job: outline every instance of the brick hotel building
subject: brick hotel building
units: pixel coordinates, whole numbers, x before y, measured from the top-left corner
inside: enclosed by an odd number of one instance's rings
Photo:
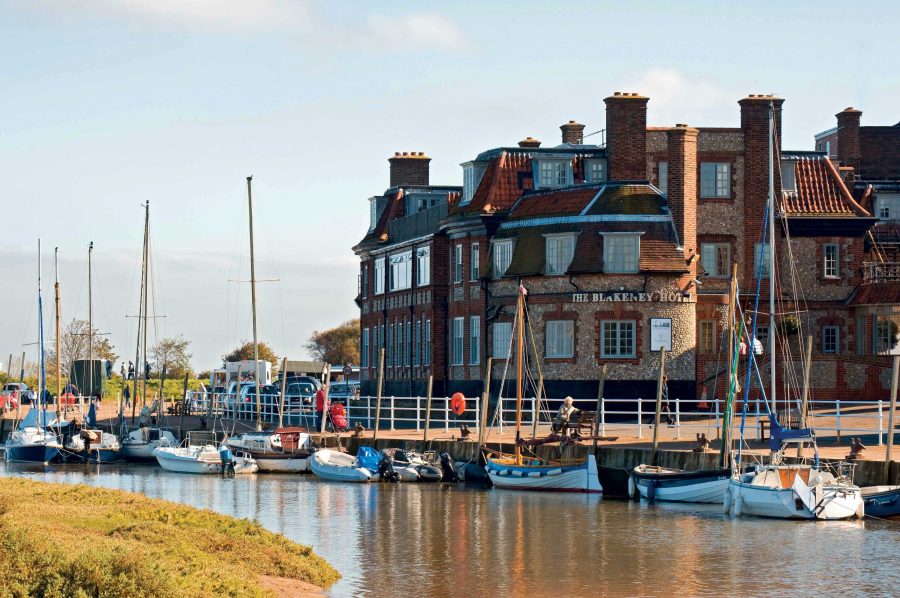
[[[760,243],[768,190],[768,114],[773,106],[776,132],[781,130],[783,99],[755,94],[739,100],[739,123],[734,127],[647,126],[647,96],[618,92],[606,98],[606,126],[598,144],[585,143],[584,126],[572,120],[561,126],[561,143],[548,148],[529,136],[514,146],[489,149],[462,164],[462,186],[430,185],[428,157],[418,151],[390,157],[390,188],[370,199],[370,228],[354,249],[361,261],[357,302],[361,312],[361,379],[363,394],[375,393],[379,350],[385,348],[384,394],[402,396],[424,395],[427,378],[433,374],[435,395],[461,391],[470,396],[483,390],[487,356],[494,357],[493,387],[503,374],[502,360],[508,355],[516,290],[521,282],[528,290],[529,315],[549,397],[594,398],[600,363],[609,363],[607,398],[652,397],[655,392],[658,344],[666,346],[670,395],[687,400],[724,395],[724,356],[721,351],[727,319],[730,264],[737,261],[742,305],[751,309],[759,260],[766,261],[769,248]],[[813,398],[886,397],[890,357],[900,338],[900,265],[900,230],[891,217],[900,218],[898,127],[881,127],[871,136],[860,127],[859,111],[839,112],[837,129],[817,135],[817,151],[787,151],[776,141],[776,241],[780,286],[775,290],[785,312],[797,309],[803,334],[814,335]],[[779,373],[787,381],[800,367],[800,351],[795,349],[796,360],[786,360]],[[760,284],[767,297],[769,280],[767,271]],[[764,316],[759,340],[769,333]],[[834,134],[827,147],[820,137]]]

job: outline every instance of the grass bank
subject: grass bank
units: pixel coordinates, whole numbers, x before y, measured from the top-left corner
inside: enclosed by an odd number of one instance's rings
[[[314,595],[340,578],[336,570],[308,547],[299,545],[254,523],[132,493],[67,484],[48,484],[24,479],[0,478],[0,569],[5,573],[0,595],[7,596],[291,596]]]

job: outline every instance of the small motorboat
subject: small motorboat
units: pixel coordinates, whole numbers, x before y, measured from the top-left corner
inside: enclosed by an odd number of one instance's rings
[[[220,448],[210,444],[204,445],[190,445],[183,447],[177,447],[160,445],[153,450],[153,454],[162,468],[172,472],[199,474],[213,474],[226,473],[243,474],[254,473],[259,469],[256,461],[248,455],[242,454],[231,456],[230,451],[224,446]]]
[[[721,468],[704,470],[688,471],[658,467],[649,465],[639,465],[632,470],[628,484],[629,496],[633,499],[638,492],[643,499],[650,500],[681,502],[722,504],[732,473],[730,469]]]
[[[156,427],[143,426],[127,433],[121,441],[121,457],[127,461],[136,462],[153,462],[157,460],[153,451],[160,446],[177,446],[178,442],[173,434],[168,430]]]
[[[66,443],[64,449],[64,454],[67,462],[77,462],[98,464],[113,463],[119,461],[121,457],[121,446],[116,436],[98,429],[83,429],[77,434],[72,436]]]
[[[410,480],[403,479],[407,481],[438,482],[442,481],[443,476],[443,472],[440,465],[435,465],[433,459],[426,458],[426,456],[413,451],[405,451],[401,449],[396,449],[392,456],[394,469],[400,468],[409,470],[416,475]]]
[[[887,518],[900,517],[900,486],[872,486],[870,487],[862,487],[860,490],[863,498],[865,515],[874,517]]]
[[[301,427],[276,428],[273,432],[250,432],[227,439],[228,447],[247,453],[256,460],[260,472],[287,473],[301,473],[310,471],[309,463],[312,450],[309,434]]]
[[[321,449],[312,454],[309,460],[310,468],[315,475],[323,480],[350,482],[368,482],[372,480],[375,474],[368,468],[360,464],[357,457],[330,449]],[[361,452],[365,449],[374,450],[367,447],[360,447]]]

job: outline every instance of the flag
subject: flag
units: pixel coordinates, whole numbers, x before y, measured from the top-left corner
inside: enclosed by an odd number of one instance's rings
[[[528,291],[527,290],[524,286],[520,284],[519,288],[519,292],[524,296],[526,296],[528,295]]]

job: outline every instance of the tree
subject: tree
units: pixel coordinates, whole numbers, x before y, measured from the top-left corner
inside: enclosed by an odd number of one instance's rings
[[[254,349],[252,341],[244,341],[241,345],[223,356],[224,362],[234,362],[254,359]],[[269,361],[276,368],[279,359],[272,348],[267,344],[263,342],[258,342],[258,355],[261,360]]]
[[[305,347],[315,359],[331,364],[358,364],[360,358],[359,335],[360,319],[353,319],[345,322],[334,328],[322,331],[314,331]]]
[[[60,341],[60,358],[63,377],[67,376],[75,360],[89,359],[89,331],[88,320],[73,320],[64,327]],[[93,332],[93,359],[106,359],[113,362],[117,361],[118,356],[108,338],[104,336],[95,328]],[[55,344],[51,341],[45,344],[45,362],[48,376],[55,376],[56,357],[55,352]]]
[[[159,340],[149,353],[159,373],[165,366],[167,378],[181,378],[192,370],[191,365],[192,354],[188,351],[190,343],[181,336]]]

